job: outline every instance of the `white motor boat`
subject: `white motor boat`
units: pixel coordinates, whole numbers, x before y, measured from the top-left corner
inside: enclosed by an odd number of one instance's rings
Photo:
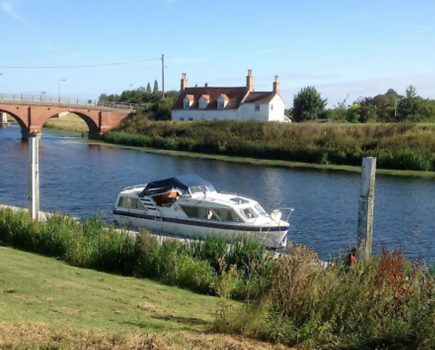
[[[144,228],[154,233],[192,238],[204,238],[208,236],[217,236],[229,239],[233,239],[244,236],[261,240],[267,247],[274,248],[285,245],[289,226],[288,219],[293,209],[289,208],[277,209],[268,215],[259,203],[252,199],[231,193],[217,192],[212,184],[196,175],[182,175],[145,184],[124,188],[119,194],[113,211],[115,223],[123,227]],[[287,215],[287,219],[283,219],[283,215]]]

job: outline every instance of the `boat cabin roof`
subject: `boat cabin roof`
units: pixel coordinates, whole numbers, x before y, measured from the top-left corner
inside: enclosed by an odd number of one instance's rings
[[[185,175],[181,175],[161,180],[155,181],[148,183],[141,193],[138,195],[142,197],[146,195],[155,195],[159,193],[163,193],[168,191],[172,189],[172,188],[176,188],[183,192],[187,191],[190,187],[199,187],[203,186],[207,188],[212,191],[216,191],[215,190],[212,184],[198,176],[194,174],[189,174]]]

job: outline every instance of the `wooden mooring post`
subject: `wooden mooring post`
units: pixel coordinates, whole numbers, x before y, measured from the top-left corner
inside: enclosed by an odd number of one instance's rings
[[[39,145],[40,133],[31,133],[28,140],[29,144],[29,156],[30,160],[29,179],[29,210],[32,220],[39,220],[40,201],[39,198]]]
[[[372,244],[372,234],[374,210],[374,196],[375,184],[376,162],[376,158],[372,157],[365,157],[362,162],[361,180],[360,191],[358,215],[357,241],[358,251],[358,256],[363,260],[367,260],[371,258]]]

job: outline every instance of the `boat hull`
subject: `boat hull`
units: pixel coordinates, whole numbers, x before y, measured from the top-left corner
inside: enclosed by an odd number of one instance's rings
[[[288,229],[288,225],[265,226],[251,225],[244,223],[238,224],[175,218],[167,218],[158,216],[127,212],[115,209],[113,213],[115,222],[121,226],[142,229],[146,229],[154,233],[174,236],[178,236],[190,238],[205,238],[209,236],[221,237],[227,239],[236,239],[240,237],[247,237],[257,239],[265,244],[266,247],[274,248],[285,245]]]

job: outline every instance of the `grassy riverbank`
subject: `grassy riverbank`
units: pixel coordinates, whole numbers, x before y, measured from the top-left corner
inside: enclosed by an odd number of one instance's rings
[[[196,159],[202,159],[215,160],[236,163],[247,164],[256,166],[277,167],[295,169],[308,169],[324,171],[335,171],[355,173],[361,173],[361,166],[338,165],[330,164],[324,164],[297,162],[279,160],[265,159],[260,159],[247,157],[231,156],[203,153],[171,150],[137,146],[129,146],[121,144],[113,144],[102,141],[94,140],[87,140],[86,142],[90,144],[98,144],[121,149],[127,149],[149,153],[166,155],[176,157],[180,157]],[[381,169],[377,168],[375,173],[383,175],[406,177],[414,177],[426,179],[435,179],[435,171],[421,171],[407,170]]]
[[[44,128],[55,130],[64,131],[71,131],[76,133],[80,133],[87,134],[88,132],[88,127],[85,121],[79,117],[73,114],[69,113],[59,118],[53,118],[48,121],[44,126]]]
[[[134,276],[139,278],[118,277],[65,266],[59,262],[53,262],[57,280],[49,279],[51,260],[39,267],[35,262],[24,265],[7,256],[9,249],[0,248],[0,284],[4,293],[0,298],[0,309],[7,326],[22,328],[23,319],[45,323],[41,332],[52,332],[44,327],[61,328],[54,336],[64,339],[62,320],[72,319],[68,326],[87,331],[109,332],[109,339],[124,339],[111,333],[122,322],[121,331],[141,330],[159,333],[163,327],[171,329],[165,339],[174,339],[173,332],[194,331],[201,337],[205,329],[311,349],[433,349],[435,345],[433,326],[435,322],[435,278],[425,266],[407,261],[399,253],[384,251],[383,255],[349,269],[340,260],[325,269],[314,252],[302,246],[291,246],[288,255],[278,257],[265,251],[261,245],[252,241],[241,241],[229,247],[220,238],[186,245],[174,240],[160,244],[145,232],[135,239],[126,234],[104,229],[94,220],[79,223],[64,216],[54,216],[45,223],[33,223],[24,212],[15,213],[10,210],[0,210],[0,241],[4,244],[50,256],[77,266]],[[168,284],[184,287],[205,294],[218,294],[221,300],[202,296],[190,297],[189,293],[156,284],[139,277],[149,278]],[[217,316],[212,321],[208,309],[217,304]],[[51,327],[51,317],[60,319]],[[107,336],[98,335],[97,339],[107,340]],[[60,270],[64,266],[67,276]]]
[[[218,302],[217,298],[199,295],[178,288],[165,286],[152,281],[120,276],[69,266],[60,261],[0,246],[0,348],[5,349],[178,349],[194,348],[199,349],[253,349],[272,349],[272,345],[238,337],[210,333],[213,323]]]
[[[361,156],[376,156],[378,160],[377,174],[417,177],[435,179],[435,124],[426,123],[414,124],[292,124],[219,122],[157,122],[131,118],[124,123],[119,129],[105,134],[104,139],[105,143],[141,149],[147,152],[194,158],[211,159],[255,165],[307,169],[360,172]],[[86,123],[75,115],[67,115],[59,119],[52,119],[44,126],[55,131],[72,131],[83,135],[88,132]],[[93,140],[89,143],[100,143]]]
[[[302,164],[316,164],[316,167],[333,168],[338,166],[347,171],[347,166],[360,166],[362,156],[375,156],[378,160],[378,168],[396,170],[435,171],[435,127],[431,125],[397,124],[354,125],[342,124],[287,124],[248,122],[241,123],[232,121],[218,122],[211,121],[191,122],[154,122],[132,118],[128,120],[116,131],[109,132],[104,135],[104,142],[133,146],[148,147],[169,150],[211,154],[225,156],[292,162],[298,166]]]

